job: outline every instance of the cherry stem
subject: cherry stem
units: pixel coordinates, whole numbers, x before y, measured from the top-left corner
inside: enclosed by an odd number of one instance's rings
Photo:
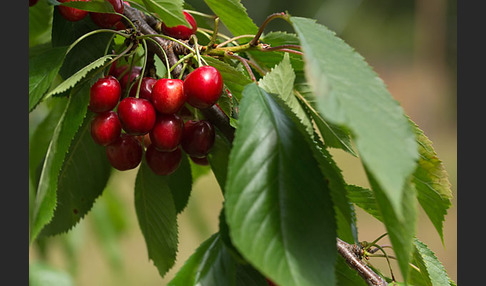
[[[259,39],[263,33],[264,29],[268,23],[275,19],[279,18],[287,20],[288,19],[288,15],[286,13],[282,12],[278,13],[274,13],[268,16],[262,24],[259,29],[257,33],[254,37],[250,42],[250,46],[256,46],[258,43]]]
[[[239,39],[246,38],[251,38],[255,37],[255,35],[251,35],[247,34],[249,35],[240,35],[229,39],[217,45],[217,48],[223,47],[224,46],[230,43],[230,42],[235,42],[235,44],[238,44],[235,41]]]
[[[241,62],[244,66],[252,80],[252,81],[256,82],[256,79],[248,63],[248,60],[242,57],[231,52],[227,52],[226,51],[225,56],[229,57],[234,58]]]
[[[219,25],[219,17],[216,17],[214,20],[214,30],[211,38],[208,44],[207,45],[207,49],[209,50],[213,48],[213,46],[216,42],[218,33]]]

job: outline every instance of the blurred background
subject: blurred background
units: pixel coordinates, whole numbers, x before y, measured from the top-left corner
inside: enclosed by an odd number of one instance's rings
[[[302,0],[298,1],[280,0],[241,0],[250,17],[259,26],[270,13],[287,11],[292,15],[315,19],[332,30],[366,59],[387,85],[392,95],[402,106],[409,117],[418,124],[432,142],[449,175],[454,198],[444,224],[444,244],[423,211],[420,211],[417,237],[429,246],[443,264],[451,279],[457,282],[457,152],[456,123],[457,47],[456,42],[457,16],[457,2],[450,0]],[[165,285],[200,244],[218,229],[218,216],[224,199],[214,177],[210,172],[195,182],[193,192],[185,211],[179,215],[179,250],[176,265],[162,279],[148,257],[146,247],[135,216],[133,192],[136,170],[124,172],[116,172],[103,195],[96,203],[91,213],[69,233],[41,241],[30,254],[31,262],[44,255],[50,265],[70,273],[75,285],[105,286],[110,285]],[[358,159],[338,150],[331,150],[348,183],[368,187],[367,181]],[[359,240],[371,241],[385,232],[384,227],[372,217],[357,208]],[[272,21],[265,31],[282,30],[293,32],[289,24],[283,21]],[[373,258],[369,261],[389,276],[389,272],[384,258]],[[186,1],[197,9],[208,12],[201,1]],[[394,274],[400,278],[398,266],[392,263]],[[108,216],[114,224],[103,222]],[[385,237],[380,243],[389,244]]]

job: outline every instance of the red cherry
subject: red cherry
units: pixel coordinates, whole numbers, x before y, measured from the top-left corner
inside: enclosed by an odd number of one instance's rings
[[[181,118],[174,114],[158,114],[157,117],[156,122],[149,134],[152,145],[160,151],[171,151],[177,148],[181,141],[184,127],[184,123]]]
[[[110,68],[109,73],[109,75],[111,75],[120,80],[122,74],[127,70],[128,70],[129,66],[125,64],[119,66],[115,65],[116,61]]]
[[[196,33],[197,29],[197,25],[196,20],[193,18],[194,17],[185,11],[183,11],[185,18],[190,25],[190,27],[189,27],[185,25],[180,25],[172,27],[169,27],[162,23],[162,31],[165,35],[178,39],[186,40],[190,38],[191,36],[192,35]]]
[[[64,18],[69,21],[74,22],[79,21],[83,19],[87,16],[89,12],[87,11],[74,8],[60,5],[58,7],[59,12],[63,18]],[[62,3],[76,1],[86,2],[89,0],[60,0],[58,1]]]
[[[107,111],[109,112],[101,113],[96,115],[91,122],[91,135],[95,143],[100,144],[98,145],[106,146],[112,143],[121,136],[121,124],[116,113],[113,111]]]
[[[152,101],[152,91],[154,86],[157,81],[157,79],[150,77],[143,77],[141,80],[141,84],[138,98],[143,98]],[[136,97],[136,93],[138,86],[138,82],[134,84],[130,90],[129,96],[132,97]],[[155,108],[155,103],[154,106]]]
[[[133,135],[143,135],[149,132],[153,127],[155,123],[156,117],[156,113],[154,108],[150,101],[141,98],[137,98],[127,97],[122,100],[119,104],[117,110],[120,121],[122,125],[123,130],[128,134]]]
[[[190,73],[184,80],[184,93],[185,93],[187,102],[192,106],[201,109],[208,108],[217,102],[223,90],[223,80],[221,75],[217,69],[211,66],[201,66]]]
[[[119,15],[108,13],[104,13],[90,12],[90,17],[95,24],[102,28],[110,28],[114,26],[121,18],[121,16]],[[122,0],[108,0],[113,7],[115,12],[122,14],[124,10],[124,6]]]
[[[198,121],[190,120],[185,123],[183,133],[183,137],[181,141],[181,145],[183,149],[189,156],[201,158],[207,155],[214,144],[215,138],[215,133],[214,129],[212,125],[209,121],[203,120]]]
[[[152,94],[152,101],[156,110],[162,113],[169,114],[173,114],[179,111],[186,101],[186,97],[183,89],[184,81],[177,79],[172,79],[162,78],[157,81],[153,87]]]
[[[203,157],[199,158],[197,157],[189,156],[192,161],[196,164],[200,165],[205,166],[209,165],[209,162],[207,157]]]
[[[147,163],[150,168],[155,174],[160,175],[168,175],[174,172],[179,166],[182,159],[182,153],[180,147],[178,147],[173,151],[166,152],[157,150],[153,144],[148,146],[145,154]]]
[[[94,112],[98,113],[105,112],[111,110],[116,107],[120,99],[121,95],[121,89],[120,84],[116,78],[112,76],[106,76],[98,79],[96,83],[91,86],[90,91],[90,99],[88,109]]]
[[[132,169],[138,166],[142,159],[143,151],[142,146],[138,140],[134,137],[126,134],[122,134],[116,141],[110,144],[105,147],[105,151],[108,159],[110,163],[114,168],[122,171]]]

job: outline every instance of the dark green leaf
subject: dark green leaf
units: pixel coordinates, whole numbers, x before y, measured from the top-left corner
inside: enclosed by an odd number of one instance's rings
[[[415,285],[436,286],[447,286],[451,285],[450,280],[443,266],[432,251],[422,242],[415,238],[414,243],[414,253],[412,263],[413,264],[419,267],[420,272],[413,268],[410,270],[411,274],[411,284]]]
[[[56,204],[56,192],[58,185],[58,178],[67,153],[71,144],[71,142],[82,123],[86,114],[89,97],[89,85],[83,85],[76,89],[73,89],[69,97],[66,108],[55,129],[50,143],[47,152],[41,175],[36,197],[33,216],[33,224],[30,236],[31,243],[35,239],[42,229],[52,218]]]
[[[223,285],[246,286],[250,285],[255,286],[267,286],[265,278],[248,264],[242,264],[235,259],[223,242],[218,232],[202,243],[186,262],[173,279],[169,282],[168,286],[196,286],[194,285],[206,286]]]
[[[228,88],[231,92],[234,97],[238,100],[240,100],[244,87],[248,84],[252,82],[247,76],[246,74],[226,63],[217,59],[211,57],[203,56],[204,60],[210,65],[216,68],[221,73],[224,83]]]
[[[253,22],[251,18],[247,15],[246,8],[241,4],[239,0],[205,0],[204,2],[208,5],[213,12],[219,17],[221,21],[228,29],[234,36],[236,36],[248,34],[252,35],[257,34],[258,28]]]
[[[245,88],[240,108],[239,126],[237,130],[230,155],[226,185],[225,202],[226,217],[233,243],[245,258],[260,271],[280,285],[335,285],[334,268],[336,253],[336,228],[333,207],[327,184],[320,171],[316,160],[298,128],[271,96],[254,84],[250,84]]]
[[[225,188],[227,173],[227,168],[228,164],[229,156],[231,149],[230,143],[218,132],[216,132],[215,142],[208,156],[208,160],[210,164],[211,168],[220,187],[223,193],[225,192]]]
[[[29,58],[29,112],[31,112],[43,98],[48,90],[60,69],[66,55],[67,47],[63,46],[64,47],[57,47],[49,49],[35,56]]]
[[[443,222],[448,209],[451,207],[452,193],[448,175],[441,161],[438,157],[430,141],[415,123],[410,120],[416,134],[419,147],[420,158],[418,162],[418,166],[414,174],[413,180],[417,189],[417,197],[420,204],[437,230],[443,243]]]
[[[143,159],[136,178],[135,187],[135,208],[139,225],[145,240],[149,257],[158,269],[160,275],[163,277],[174,264],[176,256],[178,242],[177,225],[177,214],[171,190],[166,176],[159,176],[152,172],[144,159]]]
[[[41,233],[44,235],[54,235],[69,231],[73,227],[90,211],[95,201],[101,194],[105,187],[110,175],[111,167],[105,155],[105,148],[95,143],[91,136],[90,129],[93,113],[89,113],[84,122],[77,132],[65,157],[63,166],[59,174],[57,186],[57,205],[52,219],[48,225],[46,225]]]
[[[183,0],[142,0],[148,10],[149,11],[157,14],[160,19],[168,26],[171,27],[181,25],[189,26],[189,24],[186,20],[182,12],[183,4]]]
[[[336,273],[337,285],[340,286],[365,286],[368,284],[358,275],[357,271],[354,270],[349,267],[342,256],[338,256],[336,266]]]
[[[53,10],[53,6],[48,4],[47,1],[39,1],[36,5],[29,7],[29,48],[40,44],[49,43],[51,36],[52,16]]]
[[[167,176],[167,182],[172,194],[177,214],[183,211],[187,204],[191,193],[193,181],[191,171],[191,167],[187,156],[183,155],[181,162],[179,166],[175,172]]]
[[[324,26],[316,23],[314,20],[292,16],[291,21],[299,37],[304,55],[306,75],[317,101],[317,109],[323,118],[334,124],[348,128],[354,136],[356,146],[362,161],[388,198],[396,213],[400,218],[404,213],[401,202],[403,195],[403,187],[408,179],[415,169],[418,158],[418,148],[413,131],[400,105],[391,96],[384,83],[359,54]]]

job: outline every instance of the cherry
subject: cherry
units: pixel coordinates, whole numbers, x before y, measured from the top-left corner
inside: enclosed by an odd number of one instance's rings
[[[153,87],[152,94],[152,101],[154,106],[159,113],[172,114],[178,112],[184,104],[186,100],[186,97],[183,90],[184,82],[180,79],[172,79],[162,78],[157,81]]]
[[[201,109],[207,108],[215,104],[221,95],[223,87],[223,80],[221,75],[217,69],[211,66],[201,66],[190,73],[184,80],[184,93],[185,93],[187,102],[192,106]]]
[[[115,77],[111,76],[107,76],[99,79],[91,86],[90,91],[90,98],[88,108],[90,110],[97,113],[105,112],[111,110],[115,108],[121,96],[121,89],[119,81]]]
[[[33,5],[37,4],[38,0],[29,0],[29,7],[31,6],[35,6]]]
[[[90,12],[90,17],[93,22],[97,25],[102,28],[110,28],[114,26],[117,22],[121,20],[121,16],[119,15],[108,13],[104,13]],[[115,12],[122,14],[123,14],[124,8],[123,1],[121,0],[107,0],[113,7]]]
[[[209,162],[207,157],[208,156],[199,158],[197,157],[189,156],[192,161],[196,164],[200,165],[205,166],[209,165]]]
[[[172,27],[169,27],[162,23],[162,31],[165,35],[178,39],[186,40],[190,38],[191,36],[192,35],[196,33],[197,29],[197,25],[196,20],[193,18],[194,17],[185,11],[183,11],[183,14],[185,18],[190,25],[190,27],[189,27],[185,25],[180,25]]]
[[[109,73],[109,75],[111,75],[118,79],[120,79],[122,74],[124,74],[125,71],[128,70],[129,66],[125,64],[123,64],[119,66],[117,66],[117,62],[114,62],[110,68]]]
[[[120,20],[121,21],[116,22],[114,26],[115,30],[122,30],[126,29],[126,27],[124,23]],[[127,1],[123,1],[124,4],[130,7],[132,6]]]
[[[177,148],[181,141],[184,128],[184,123],[181,118],[174,114],[157,114],[156,122],[149,134],[151,142],[154,147],[160,151],[172,151]]]
[[[120,83],[122,90],[126,90],[126,88],[129,88],[133,81],[134,81],[140,76],[142,69],[142,67],[140,66],[133,66],[130,73],[130,71],[127,71],[121,78]],[[120,75],[126,70],[124,69],[128,69],[128,65],[127,68],[123,69],[120,73]],[[135,84],[134,85],[138,84],[138,82]]]
[[[138,166],[142,159],[143,151],[141,143],[134,137],[127,134],[122,134],[116,141],[110,144],[105,147],[105,151],[108,159],[111,165],[115,168],[122,171],[132,169]]]
[[[107,111],[109,112],[101,113],[96,115],[91,122],[91,135],[95,143],[100,144],[98,145],[106,146],[112,143],[121,136],[121,124],[116,113],[113,111]]]
[[[210,122],[205,120],[196,121],[192,120],[189,120],[184,124],[183,137],[181,141],[181,145],[184,151],[190,156],[199,158],[204,157],[207,155],[214,144],[215,138],[215,133],[214,128]]]
[[[89,12],[87,11],[74,8],[60,5],[58,7],[60,13],[62,17],[69,21],[74,22],[79,21],[83,19],[87,16]],[[89,0],[60,0],[58,1],[62,3],[76,1],[86,2]]]
[[[168,175],[174,172],[179,166],[182,159],[182,153],[180,147],[177,147],[175,150],[167,152],[157,150],[153,144],[152,144],[147,147],[145,155],[147,163],[150,168],[155,174],[160,175]]]
[[[143,77],[141,80],[141,84],[138,98],[143,98],[152,101],[152,93],[153,87],[157,81],[157,79],[150,77]],[[136,97],[136,92],[138,87],[138,83],[135,83],[130,90],[129,96],[132,97]],[[156,108],[155,103],[154,106]]]
[[[122,100],[119,104],[117,109],[118,115],[122,125],[123,130],[128,134],[133,135],[143,135],[149,132],[153,127],[155,123],[156,117],[156,113],[154,108],[150,101],[141,98],[137,98],[127,97]]]

